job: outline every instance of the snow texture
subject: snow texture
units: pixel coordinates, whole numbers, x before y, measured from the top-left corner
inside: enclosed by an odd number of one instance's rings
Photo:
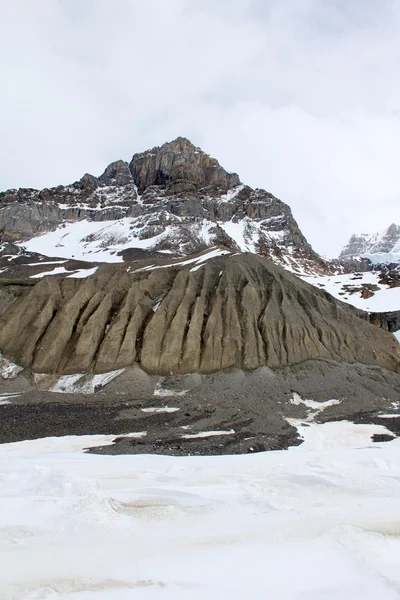
[[[358,447],[370,443],[371,439],[374,434],[381,435],[388,435],[393,436],[390,430],[382,425],[357,424],[347,421],[320,423],[308,423],[303,419],[287,419],[289,423],[296,427],[300,436],[305,441],[298,447],[298,451],[335,449],[339,447],[344,448]],[[400,447],[400,440],[394,440],[395,444]]]
[[[119,251],[130,247],[134,247],[146,249],[151,247],[168,232],[168,227],[163,234],[144,240],[139,239],[140,230],[134,227],[134,220],[129,217],[112,221],[90,221],[84,220],[71,223],[63,224],[54,231],[33,238],[21,244],[30,252],[39,252],[48,256],[57,256],[82,260],[91,260],[101,262],[123,262],[122,257],[115,254]]]
[[[235,432],[233,429],[226,431],[221,430],[211,431],[206,431],[200,432],[196,434],[188,434],[182,435],[182,438],[186,439],[203,438],[225,435],[231,435],[235,433]]]
[[[162,407],[152,407],[142,408],[141,411],[145,413],[171,413],[179,411],[181,409],[178,407],[171,407],[166,406]]]
[[[225,194],[221,196],[220,201],[222,203],[226,203],[232,201],[243,189],[245,184],[241,184],[230,190]]]
[[[56,264],[62,264],[68,261],[65,260],[63,261],[46,261],[31,263],[27,263],[27,266],[44,266]]]
[[[380,277],[379,273],[373,272],[355,273],[327,276],[322,276],[302,277],[302,279],[315,286],[325,290],[337,299],[350,304],[360,309],[370,312],[382,312],[400,310],[400,288],[390,288],[386,285],[378,283]],[[375,292],[373,296],[367,299],[361,298],[361,292],[350,293],[344,286],[348,286],[361,287],[362,284],[370,284],[378,286],[379,290]]]
[[[178,266],[185,266],[190,264],[194,264],[199,265],[191,269],[191,272],[195,270],[205,262],[210,259],[225,255],[230,253],[230,251],[217,248],[212,248],[206,252],[199,257],[177,262],[171,263],[164,265],[151,265],[137,269],[137,272],[142,271],[148,271],[165,268],[170,268]]]
[[[311,409],[308,413],[306,420],[307,422],[312,421],[317,415],[330,406],[340,404],[340,400],[333,399],[322,402],[317,402],[313,400],[302,399],[297,393],[293,393],[293,398],[289,400],[291,404],[298,405],[302,404]],[[288,421],[292,422],[291,420]]]
[[[70,271],[66,270],[65,267],[57,267],[50,271],[46,271],[42,273],[31,275],[30,278],[41,278],[45,276],[58,275],[68,273],[70,273]]]
[[[99,388],[103,387],[122,373],[125,369],[119,369],[95,375],[80,373],[62,376],[50,390],[51,392],[66,393],[81,393],[92,394]]]
[[[400,468],[400,441],[372,444],[368,426],[333,423],[305,428],[305,444],[292,450],[237,456],[191,457],[183,458],[145,455],[103,456],[80,453],[83,448],[112,443],[111,436],[93,436],[54,438],[0,445],[0,540],[1,562],[0,593],[2,600],[175,600],[241,600],[252,597],[285,600],[397,600],[400,587],[400,530],[398,517]]]
[[[14,363],[3,357],[2,353],[0,351],[0,376],[4,379],[12,379],[16,378],[19,373],[23,371],[23,367],[19,366]]]
[[[16,393],[9,393],[7,394],[0,394],[0,405],[4,405],[11,404],[11,400],[20,396],[20,394]]]

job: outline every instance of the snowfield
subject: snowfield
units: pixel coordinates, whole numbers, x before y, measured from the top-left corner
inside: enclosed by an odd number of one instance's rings
[[[135,229],[133,219],[127,217],[118,220],[102,221],[92,221],[84,220],[60,225],[55,231],[49,232],[25,241],[21,245],[31,252],[38,252],[50,256],[55,256],[65,258],[73,258],[81,260],[92,260],[100,262],[123,262],[122,257],[115,254],[121,250],[131,247],[146,249],[152,246],[169,232],[169,228],[162,234],[149,239],[139,240],[140,229]]]
[[[376,426],[345,424],[311,425],[304,428],[305,445],[285,451],[237,456],[200,457],[122,456],[87,455],[81,452],[86,447],[110,442],[111,435],[55,438],[0,445],[0,542],[1,562],[0,595],[1,600],[201,600],[241,600],[254,597],[277,600],[398,600],[400,587],[400,551],[400,440],[375,445],[370,438]]]
[[[117,220],[101,221],[92,221],[84,220],[64,223],[58,226],[56,230],[39,235],[18,244],[30,252],[35,252],[48,256],[69,259],[114,263],[123,262],[123,258],[118,253],[129,248],[136,248],[144,250],[157,249],[159,244],[168,239],[174,243],[178,242],[182,235],[180,218],[176,217],[176,222],[166,225],[163,232],[156,235],[151,235],[149,226],[143,224],[143,217],[125,217]],[[292,256],[293,248],[285,242],[285,230],[269,230],[265,228],[266,221],[260,222],[246,217],[238,221],[216,222],[202,219],[186,225],[185,229],[190,231],[193,237],[207,245],[215,243],[215,235],[213,231],[217,225],[233,240],[242,252],[255,252],[261,235],[275,246],[285,250],[279,263],[292,272],[305,275],[309,272]],[[221,202],[229,201],[241,190],[240,186],[221,198]],[[60,267],[43,274],[52,275],[61,274],[65,272]],[[218,255],[229,252],[221,250]],[[159,251],[169,253],[169,249]],[[33,277],[43,277],[42,273]],[[278,217],[272,217],[268,220],[273,220]],[[176,247],[181,248],[179,242]],[[201,267],[197,265],[193,270]]]
[[[302,277],[303,280],[317,287],[325,290],[336,298],[344,302],[351,304],[357,308],[370,312],[383,312],[400,310],[400,288],[390,288],[386,285],[378,283],[380,275],[376,272],[366,272],[364,273],[353,273],[328,276],[320,276]],[[362,287],[362,284],[376,285],[379,289],[369,298],[365,299],[361,297],[361,292],[350,293],[346,286]]]

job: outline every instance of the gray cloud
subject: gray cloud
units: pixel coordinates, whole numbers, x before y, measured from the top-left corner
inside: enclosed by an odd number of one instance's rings
[[[400,173],[397,164],[400,129],[399,35],[400,0],[248,0],[201,0],[152,0],[146,3],[133,0],[13,0],[2,7],[3,34],[0,39],[1,116],[0,188],[49,186],[74,181],[87,171],[99,174],[108,163],[184,134],[230,169],[238,172],[245,183],[266,189],[290,204],[303,231],[319,253],[336,254],[353,231],[381,229],[399,219]]]

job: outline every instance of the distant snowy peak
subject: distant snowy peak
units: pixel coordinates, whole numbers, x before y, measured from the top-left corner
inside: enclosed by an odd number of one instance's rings
[[[348,243],[341,252],[339,257],[341,260],[348,261],[360,258],[368,258],[373,264],[400,263],[400,226],[393,223],[383,233],[365,234],[356,234],[351,237]]]
[[[160,252],[183,256],[199,252],[216,245],[236,251],[257,253],[298,274],[320,274],[332,272],[332,266],[315,253],[298,227],[289,206],[264,190],[251,188],[241,183],[237,174],[228,172],[213,158],[184,138],[178,139],[134,156],[129,164],[122,160],[111,163],[99,177],[87,174],[73,184],[39,191],[31,189],[9,190],[0,194],[0,242],[21,243],[29,250],[45,255],[94,261],[117,262],[122,260],[120,252],[136,249],[149,253]]]

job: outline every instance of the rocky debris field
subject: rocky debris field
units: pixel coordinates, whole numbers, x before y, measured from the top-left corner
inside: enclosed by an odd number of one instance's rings
[[[96,446],[93,452],[111,454],[132,454],[149,453],[179,455],[204,454],[234,454],[283,449],[302,443],[298,427],[307,427],[311,424],[335,421],[376,424],[376,435],[386,435],[388,440],[400,434],[400,383],[397,374],[380,368],[361,365],[348,365],[331,361],[310,361],[275,371],[264,367],[251,372],[236,370],[210,375],[189,375],[178,377],[150,377],[138,367],[126,369],[94,394],[82,393],[79,388],[64,380],[64,387],[53,380],[53,389],[65,389],[64,393],[40,390],[40,384],[29,383],[26,373],[22,372],[14,379],[0,381],[0,443],[54,436],[108,434],[115,435],[114,445]]]

